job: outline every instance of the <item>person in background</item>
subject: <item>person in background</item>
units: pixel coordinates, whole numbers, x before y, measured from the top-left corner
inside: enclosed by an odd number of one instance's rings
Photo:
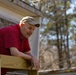
[[[31,36],[35,29],[35,28],[40,26],[38,22],[36,22],[34,18],[30,16],[25,16],[27,17],[23,17],[20,21],[19,24],[16,24],[12,26],[8,26],[0,29],[0,54],[7,55],[9,55],[21,57],[28,60],[32,62],[35,68],[35,69],[39,70],[40,67],[38,59],[32,54],[30,50],[31,50],[29,44],[28,40],[30,36]],[[4,74],[8,71],[6,69],[2,68],[1,71],[1,75],[6,75]]]

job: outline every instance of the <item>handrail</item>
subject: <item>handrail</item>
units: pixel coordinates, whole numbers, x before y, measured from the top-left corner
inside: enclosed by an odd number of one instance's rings
[[[1,62],[0,60],[1,65],[0,63],[1,68],[6,68],[18,70],[27,70],[28,71],[28,75],[37,75],[37,70],[28,68],[30,67],[30,65],[27,60],[24,59],[20,57],[12,56],[4,55],[0,55],[0,58]]]

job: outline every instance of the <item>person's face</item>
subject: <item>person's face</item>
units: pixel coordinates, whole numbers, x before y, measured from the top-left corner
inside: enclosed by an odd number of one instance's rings
[[[29,38],[32,34],[35,29],[35,25],[31,25],[26,22],[25,24],[24,22],[22,28],[21,26],[22,33],[24,37]]]

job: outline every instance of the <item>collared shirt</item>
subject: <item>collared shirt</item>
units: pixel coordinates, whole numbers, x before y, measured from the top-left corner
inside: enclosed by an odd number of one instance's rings
[[[12,47],[16,47],[19,51],[24,52],[26,52],[30,50],[29,43],[28,44],[28,39],[23,37],[23,36],[20,31],[20,28],[18,24],[17,24],[13,26],[10,26],[0,29],[0,54],[11,55],[10,52],[9,48]]]

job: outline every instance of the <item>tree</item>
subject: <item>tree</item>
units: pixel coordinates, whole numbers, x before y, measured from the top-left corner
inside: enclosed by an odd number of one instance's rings
[[[32,6],[33,6],[39,10],[42,11],[43,15],[44,15],[41,28],[40,41],[41,41],[40,44],[40,57],[42,57],[41,59],[43,59],[43,56],[41,55],[47,51],[45,50],[49,51],[50,49],[50,45],[52,45],[53,47],[53,45],[57,46],[58,50],[59,62],[59,67],[62,68],[66,67],[67,66],[67,68],[71,67],[71,62],[70,64],[71,56],[71,49],[73,45],[71,45],[70,41],[74,41],[76,45],[76,27],[75,29],[76,23],[75,21],[76,17],[75,19],[76,15],[76,8],[74,3],[73,13],[68,12],[71,10],[72,10],[71,4],[72,6],[71,0],[21,0],[24,1]],[[64,61],[67,65],[65,66]]]

